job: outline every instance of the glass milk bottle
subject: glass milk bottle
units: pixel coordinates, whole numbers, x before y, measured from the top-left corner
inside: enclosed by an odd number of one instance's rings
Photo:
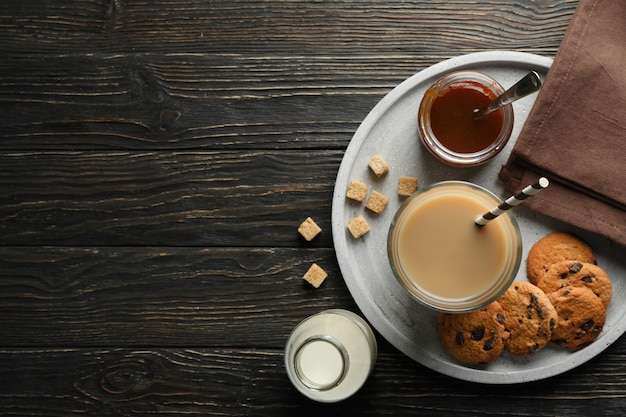
[[[288,376],[295,387],[304,395],[319,402],[336,402],[347,398],[359,390],[366,380],[374,366],[377,354],[377,346],[374,334],[369,326],[361,317],[347,310],[331,309],[311,316],[299,323],[290,335],[285,348],[285,363]]]

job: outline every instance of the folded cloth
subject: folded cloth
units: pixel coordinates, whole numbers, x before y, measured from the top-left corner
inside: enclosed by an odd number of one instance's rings
[[[534,182],[540,176],[545,176],[552,181],[550,187],[536,197],[526,200],[524,204],[533,210],[606,237],[626,246],[626,0],[581,0],[578,6],[536,100],[507,162],[500,171],[500,179],[504,181],[507,191],[513,193]]]

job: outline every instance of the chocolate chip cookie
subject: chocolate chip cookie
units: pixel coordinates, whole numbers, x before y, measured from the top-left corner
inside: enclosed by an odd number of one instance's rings
[[[472,365],[483,364],[493,361],[501,354],[504,348],[505,341],[508,336],[504,324],[506,320],[504,311],[501,305],[496,301],[481,309],[467,313],[457,314],[440,313],[438,319],[438,333],[443,346],[459,361]]]
[[[548,344],[557,321],[557,312],[545,293],[539,288],[531,283],[523,281],[515,281],[498,301],[504,310],[506,319],[505,328],[510,334],[504,348],[509,352],[515,355],[525,356],[540,350]]]
[[[612,298],[612,285],[607,273],[600,267],[596,265],[588,263],[568,260],[569,261],[563,261],[550,265],[547,271],[539,281],[537,286],[547,293],[551,293],[563,287],[570,286],[586,287],[592,290],[601,300],[605,308],[608,308]]]
[[[602,331],[606,317],[606,311],[602,302],[589,288],[568,286],[547,295],[558,313],[558,321],[550,339],[553,344],[566,347],[572,350],[578,350],[592,343]]]
[[[527,275],[530,282],[536,285],[551,265],[557,262],[568,260],[576,260],[587,263],[596,264],[596,258],[590,246],[579,238],[571,234],[563,232],[556,232],[543,237],[532,246],[529,252],[527,260]]]

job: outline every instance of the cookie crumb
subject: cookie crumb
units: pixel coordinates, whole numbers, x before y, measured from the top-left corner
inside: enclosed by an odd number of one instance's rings
[[[324,281],[328,275],[325,270],[315,263],[313,263],[305,274],[303,278],[305,280],[315,288],[319,288]]]
[[[398,183],[398,195],[403,197],[407,197],[413,194],[417,191],[418,187],[418,178],[405,176],[400,176]]]
[[[360,181],[356,180],[352,180],[346,193],[346,197],[359,202],[363,202],[367,194],[368,186],[364,183]]]
[[[373,190],[366,204],[366,208],[378,214],[382,213],[386,206],[388,202],[388,198],[383,194]]]
[[[347,226],[350,232],[355,239],[361,237],[370,231],[370,228],[368,224],[363,215],[359,215],[348,222]]]
[[[381,177],[389,171],[389,167],[381,155],[377,155],[370,159],[368,166],[377,177]]]
[[[313,240],[322,230],[311,217],[309,217],[299,225],[298,232],[308,241]]]

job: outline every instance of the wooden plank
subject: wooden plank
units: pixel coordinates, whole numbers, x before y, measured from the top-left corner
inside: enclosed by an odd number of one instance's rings
[[[623,416],[626,339],[620,339],[598,358],[565,375],[525,386],[484,386],[452,380],[416,364],[380,339],[381,353],[373,375],[358,396],[332,407],[307,401],[288,383],[283,366],[282,346],[296,321],[324,308],[341,307],[358,311],[340,276],[330,237],[330,204],[334,179],[345,147],[359,123],[385,93],[412,74],[447,57],[489,49],[519,50],[553,57],[578,1],[444,0],[332,2],[172,1],[23,0],[6,5],[0,18],[0,111],[0,341],[0,414],[5,415],[284,415],[361,414],[593,416]],[[310,244],[301,240],[294,229],[309,214],[324,227],[324,234]],[[319,263],[331,274],[326,283],[315,291],[300,279],[312,261]]]
[[[43,60],[37,55],[10,57],[0,61],[0,106],[4,115],[0,132],[0,149],[175,149],[243,149],[310,148],[343,149],[362,120],[382,96],[426,63],[420,58],[395,58],[392,72],[386,64],[366,62],[371,58],[318,58],[314,62],[302,56],[268,57],[206,54],[201,56],[136,57],[125,55],[111,57],[91,56],[54,56]]]
[[[327,414],[330,405],[308,401],[291,386],[284,371],[282,350],[250,349],[178,349],[139,348],[135,349],[56,349],[0,350],[0,414],[26,416],[124,415],[141,416],[167,415],[282,416],[313,416]],[[397,353],[384,353],[379,356],[375,369],[363,388],[352,398],[332,406],[333,414],[348,415],[358,409],[358,415],[372,416],[405,414],[440,416],[460,415],[474,417],[487,415],[534,416],[622,416],[626,389],[626,379],[622,369],[625,343],[621,342],[621,350],[612,349],[605,354],[602,361],[593,361],[569,373],[539,383],[520,385],[478,385],[452,379],[435,373]]]
[[[361,122],[380,99],[402,81],[430,65],[452,56],[452,52],[432,59],[415,56],[322,57],[312,62],[310,57],[294,56],[275,57],[218,55],[153,57],[137,57],[119,56],[110,58],[75,56],[49,58],[43,61],[37,56],[7,58],[0,61],[0,80],[5,86],[0,91],[0,108],[3,112],[0,133],[0,149],[10,150],[125,149],[133,150],[186,149],[220,150],[249,149],[344,149]]]
[[[112,0],[105,2],[63,0],[42,5],[37,1],[27,0],[7,10],[7,18],[0,20],[0,47],[4,54],[0,66],[0,106],[3,116],[0,126],[0,149],[230,149],[311,148],[344,149],[360,121],[387,91],[416,72],[448,57],[489,49],[519,50],[554,56],[577,2],[551,1],[525,3],[509,0],[474,2],[421,1],[381,6],[378,2],[338,3],[282,2],[274,4],[251,2],[201,2],[181,3],[166,1],[129,3]]]
[[[230,152],[159,151],[151,152],[94,151],[22,152],[0,152],[0,245],[126,246],[130,245],[167,246],[296,246],[300,244],[299,225],[307,216],[313,217],[325,231],[311,245],[331,247],[330,214],[334,182],[343,151],[252,151]]]
[[[67,248],[61,247],[0,247],[0,338],[3,346],[98,346],[225,347],[240,346],[281,348],[294,325],[304,318],[327,308],[347,308],[355,312],[359,311],[348,292],[331,249],[309,249],[303,243],[301,248],[226,248],[118,247]],[[320,288],[315,289],[301,278],[314,261],[328,272],[329,276]]]
[[[319,54],[376,51],[394,51],[398,53],[429,53],[433,51],[487,49],[551,48],[555,52],[554,37],[561,38],[578,1],[549,0],[538,2],[520,2],[516,0],[465,1],[425,0],[390,5],[371,0],[353,3],[284,1],[276,4],[254,1],[175,2],[163,0],[143,2],[68,0],[42,3],[32,0],[27,0],[8,11],[11,18],[0,20],[0,49],[6,52],[63,53],[119,53],[131,50],[140,53],[154,53],[157,44],[159,52],[216,52],[239,53],[246,51],[271,51],[272,55],[295,50]]]

